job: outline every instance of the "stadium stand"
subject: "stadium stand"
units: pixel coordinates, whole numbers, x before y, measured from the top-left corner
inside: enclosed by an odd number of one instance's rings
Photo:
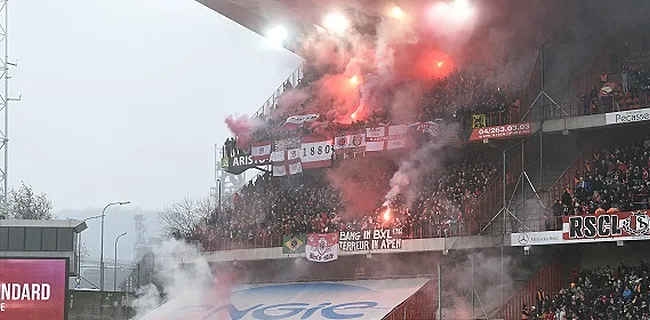
[[[650,136],[644,138],[640,137],[629,139],[627,143],[619,144],[615,147],[601,148],[594,150],[588,149],[588,157],[580,157],[576,166],[571,166],[566,175],[558,181],[558,185],[563,185],[563,189],[557,188],[551,190],[550,194],[554,196],[551,209],[554,217],[553,227],[548,229],[560,230],[562,226],[562,217],[572,215],[599,214],[610,212],[640,210],[649,208],[650,170]]]
[[[393,202],[391,219],[385,219],[382,212],[376,212],[376,208],[380,208],[384,200],[383,196],[388,190],[388,181],[398,168],[390,159],[370,157],[355,159],[353,164],[345,164],[357,168],[368,168],[355,173],[353,177],[358,187],[373,191],[369,196],[374,198],[367,207],[358,209],[376,213],[372,214],[350,214],[345,210],[346,204],[345,193],[335,187],[324,170],[285,177],[273,177],[269,174],[263,175],[246,185],[235,197],[231,206],[227,206],[209,225],[215,227],[214,231],[207,232],[212,240],[203,242],[212,250],[224,247],[218,243],[233,243],[231,239],[241,239],[245,242],[262,241],[248,244],[255,246],[278,245],[283,234],[322,233],[340,230],[364,230],[382,227],[402,227],[407,237],[419,238],[438,237],[475,233],[480,230],[472,214],[472,204],[497,176],[498,155],[488,147],[474,149],[450,147],[441,153],[448,154],[458,153],[462,155],[443,159],[444,169],[434,170],[422,177],[414,199],[410,199],[408,206],[405,198],[400,198]]]
[[[627,265],[622,263],[615,268],[608,265],[601,267],[577,269],[571,273],[570,282],[568,286],[554,292],[546,292],[540,287],[537,291],[532,304],[524,306],[524,310],[528,311],[531,319],[650,319],[650,307],[647,300],[648,290],[648,267],[643,261],[635,265]]]
[[[352,218],[344,216],[345,199],[321,170],[294,177],[280,178],[265,174],[249,184],[236,195],[231,206],[226,206],[200,233],[206,250],[223,249],[226,242],[229,248],[245,246],[278,246],[283,234],[290,234],[352,229],[363,229],[386,225],[381,213],[356,215]],[[500,205],[502,178],[497,151],[471,152],[479,146],[464,147],[462,156],[444,160],[448,166],[443,172],[431,172],[418,191],[413,206],[396,205],[393,212],[395,216],[392,226],[404,227],[406,237],[416,238],[439,237],[466,234],[477,234],[486,223],[485,217],[496,213]],[[561,215],[593,213],[597,210],[620,210],[643,209],[648,207],[648,151],[641,140],[632,145],[613,149],[582,150],[570,166],[573,180],[563,186],[558,195],[558,181],[567,176],[566,172],[542,195],[549,210],[543,215],[540,229],[557,230],[561,229]],[[458,71],[437,83],[430,92],[422,97],[424,101],[419,120],[428,120],[443,117],[449,121],[459,122],[465,129],[518,122],[522,113],[521,100],[514,98],[518,94],[506,94],[504,89],[490,90],[480,86],[475,75]],[[589,105],[584,114],[589,114],[646,107],[645,91],[642,81],[629,81],[624,85],[608,79],[621,77],[603,74],[601,91],[593,90],[589,93]],[[332,135],[369,126],[393,124],[388,114],[377,114],[368,119],[347,124],[331,124],[325,129]],[[374,175],[372,181],[359,178],[366,186],[371,183],[378,194],[386,191],[378,185],[386,186],[396,168],[394,164],[392,168],[380,170],[385,176]],[[287,132],[266,129],[253,135],[255,140],[283,137]],[[265,119],[270,125],[264,128],[275,128],[286,120],[289,114],[277,115],[270,111]],[[518,169],[513,169],[506,175],[507,193],[511,193]],[[476,123],[472,116],[477,113],[486,115],[482,123]],[[237,140],[229,139],[225,148],[235,148]],[[306,126],[301,134],[314,133],[314,129]],[[373,208],[380,208],[381,202],[377,198]],[[511,160],[515,167],[519,160]],[[612,97],[611,106],[606,97]],[[285,93],[292,90],[287,85]],[[310,110],[299,110],[306,114]],[[440,105],[451,106],[446,109]],[[580,160],[589,157],[589,161]]]

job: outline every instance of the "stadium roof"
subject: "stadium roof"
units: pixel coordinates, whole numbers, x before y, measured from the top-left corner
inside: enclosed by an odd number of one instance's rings
[[[70,228],[75,229],[76,232],[80,232],[88,228],[84,221],[72,219],[60,220],[30,220],[10,219],[7,220],[0,220],[0,226],[5,227],[20,227],[53,228]]]
[[[311,0],[196,0],[200,3],[256,33],[265,36],[272,27],[281,26],[289,30],[291,39],[297,40],[303,35],[312,31],[320,25],[323,16],[332,11],[346,11],[352,9],[372,15],[379,12],[389,2],[385,0],[331,0],[327,1]],[[293,51],[291,47],[294,43],[288,43],[287,48]],[[391,1],[393,3],[402,1]]]

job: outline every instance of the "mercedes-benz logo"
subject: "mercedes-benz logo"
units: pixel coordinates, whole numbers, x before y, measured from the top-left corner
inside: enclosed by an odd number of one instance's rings
[[[525,233],[521,233],[518,237],[518,242],[523,245],[528,243],[530,239],[528,235]]]

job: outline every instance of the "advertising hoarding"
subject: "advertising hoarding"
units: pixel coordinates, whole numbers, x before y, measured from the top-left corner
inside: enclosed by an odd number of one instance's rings
[[[227,298],[214,298],[208,293],[197,290],[192,290],[180,295],[145,315],[138,320],[183,320],[190,319],[213,320],[272,320],[276,319],[299,320],[369,319],[375,320],[382,319],[398,306],[423,287],[431,279],[421,278],[407,279],[373,280],[269,284],[255,285],[233,288],[231,295]]]
[[[511,246],[518,246],[567,244],[622,241],[627,241],[646,240],[650,239],[650,212],[647,210],[632,211],[580,216],[564,216],[562,230],[554,231],[533,232],[523,233],[511,233]]]
[[[606,113],[605,116],[605,121],[607,125],[618,124],[631,123],[645,121],[650,121],[650,107],[645,109],[641,109]]]
[[[517,123],[515,124],[502,125],[490,127],[477,128],[473,128],[469,140],[471,142],[476,141],[480,141],[486,139],[505,139],[513,137],[527,136],[532,134],[531,123]]]
[[[0,319],[5,320],[66,320],[66,304],[68,276],[68,259],[43,259],[21,258],[0,258]]]

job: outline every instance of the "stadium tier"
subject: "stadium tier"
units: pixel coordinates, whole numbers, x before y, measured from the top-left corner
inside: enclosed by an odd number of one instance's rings
[[[576,320],[613,319],[649,319],[647,266],[630,267],[632,260],[646,257],[645,240],[650,239],[650,79],[650,57],[643,29],[647,28],[648,4],[618,5],[615,10],[605,1],[542,1],[538,10],[531,10],[532,2],[462,1],[407,2],[353,1],[319,23],[310,20],[327,6],[308,8],[310,1],[279,0],[319,27],[313,33],[303,30],[294,51],[306,59],[253,116],[230,117],[225,121],[233,136],[224,142],[220,164],[224,171],[238,175],[250,170],[258,174],[197,223],[172,234],[198,247],[205,262],[187,278],[200,278],[211,272],[207,287],[185,285],[183,293],[164,287],[165,279],[143,271],[166,267],[171,256],[183,256],[183,269],[188,258],[175,251],[159,262],[153,255],[142,261],[133,277],[155,284],[169,300],[140,319],[178,319],[190,314],[207,319],[409,319],[421,320],[520,319]],[[611,23],[615,11],[626,11],[624,22]]]

